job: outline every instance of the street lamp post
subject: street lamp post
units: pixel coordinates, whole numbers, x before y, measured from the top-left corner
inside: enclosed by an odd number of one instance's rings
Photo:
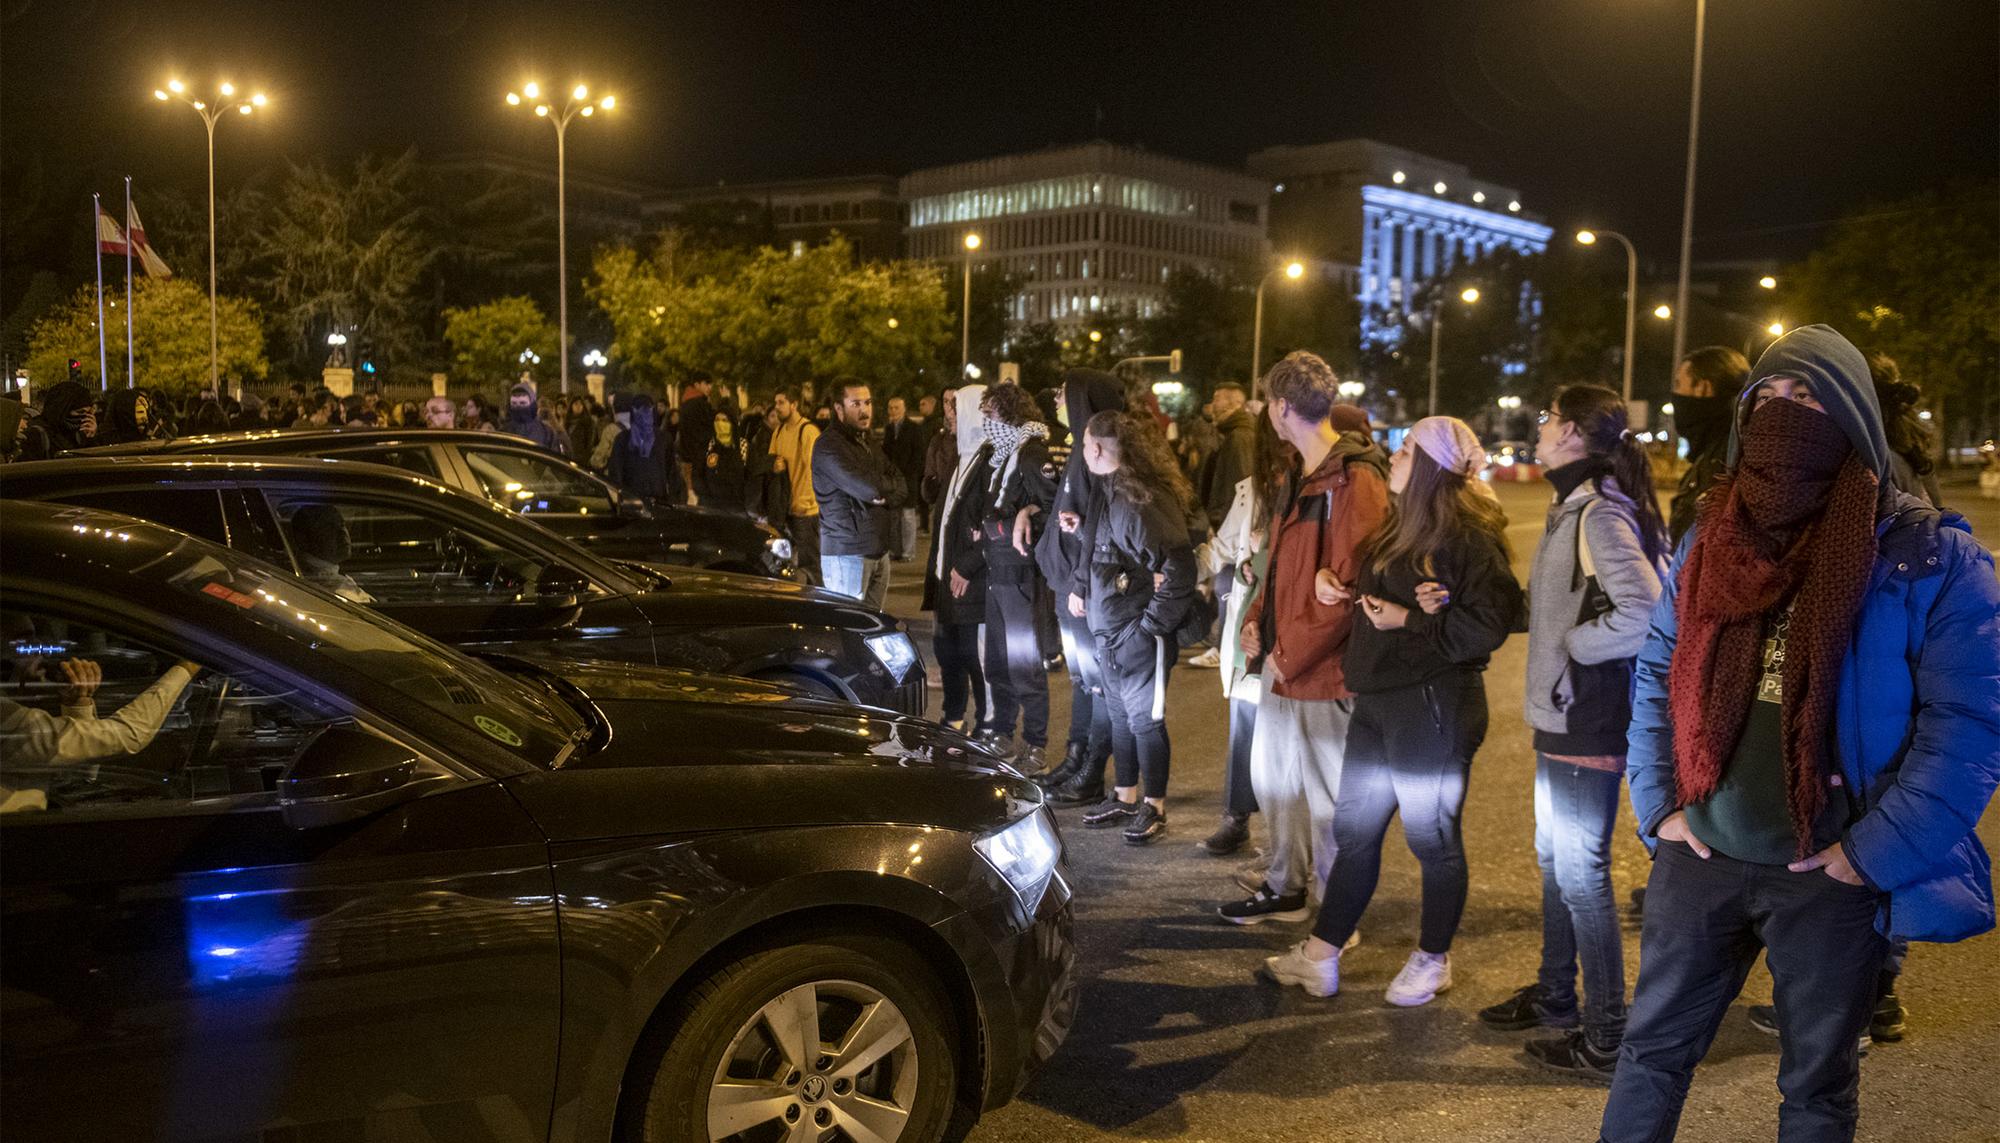
[[[1431,340],[1429,366],[1429,387],[1427,416],[1437,416],[1439,377],[1439,349],[1444,301],[1441,296],[1433,306],[1431,316]],[[1479,301],[1480,291],[1475,287],[1468,287],[1460,293],[1461,300],[1469,305]]]
[[[556,132],[558,166],[559,358],[560,391],[567,396],[568,382],[566,208],[566,129],[575,116],[591,117],[598,108],[611,112],[616,106],[615,96],[606,96],[594,102],[590,100],[587,86],[578,83],[559,112],[551,102],[542,101],[542,94],[538,83],[529,82],[518,92],[508,91],[505,101],[511,106],[523,106],[525,101],[533,102],[535,116],[549,120]]]
[[[1253,322],[1253,343],[1249,384],[1254,393],[1260,381],[1261,356],[1261,325],[1265,287],[1273,277],[1282,272],[1287,279],[1295,281],[1302,277],[1305,269],[1301,262],[1294,260],[1272,269],[1260,280],[1256,288]]]
[[[962,308],[961,379],[966,375],[970,365],[969,351],[972,256],[982,244],[981,236],[975,232],[969,232],[964,236],[963,285]]]
[[[1692,233],[1696,179],[1696,166],[1705,25],[1706,0],[1696,0],[1696,22],[1681,239],[1674,316],[1673,361],[1677,364],[1685,353]]]
[[[1629,403],[1632,398],[1635,340],[1637,261],[1635,248],[1627,237],[1615,231],[1583,229],[1577,232],[1576,240],[1579,244],[1594,245],[1599,237],[1615,238],[1624,248],[1627,258],[1627,276],[1622,381],[1622,399]],[[1678,363],[1680,350],[1677,345],[1674,361]]]
[[[185,84],[176,79],[169,81],[165,89],[156,89],[153,96],[162,103],[176,98],[194,109],[204,122],[207,139],[207,201],[210,259],[209,302],[211,333],[211,390],[219,394],[219,323],[217,305],[217,267],[216,210],[214,161],[216,122],[231,109],[246,117],[269,103],[263,92],[239,99],[235,85],[225,81],[218,86],[219,100],[215,103],[190,97]]]

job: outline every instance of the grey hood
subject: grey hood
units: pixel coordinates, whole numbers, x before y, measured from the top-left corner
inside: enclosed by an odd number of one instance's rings
[[[1727,464],[1734,469],[1741,450],[1741,430],[1754,401],[1755,392],[1764,380],[1781,376],[1806,381],[1829,416],[1837,423],[1880,482],[1887,483],[1890,478],[1890,457],[1881,412],[1865,357],[1849,340],[1827,325],[1817,324],[1797,328],[1778,339],[1760,357],[1750,373],[1751,381],[1739,396],[1727,450]]]

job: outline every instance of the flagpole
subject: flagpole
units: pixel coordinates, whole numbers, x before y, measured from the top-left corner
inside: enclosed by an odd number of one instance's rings
[[[100,390],[108,390],[108,375],[106,341],[105,337],[102,262],[102,223],[101,200],[97,193],[93,193],[94,222],[93,233],[96,264],[97,288],[97,329],[99,338],[100,362]]]
[[[132,222],[131,177],[125,175],[126,209],[126,283],[127,305],[126,319],[128,348],[127,373],[128,389],[136,387],[134,367],[135,357],[133,335],[134,318],[132,304],[132,247],[131,226]]]

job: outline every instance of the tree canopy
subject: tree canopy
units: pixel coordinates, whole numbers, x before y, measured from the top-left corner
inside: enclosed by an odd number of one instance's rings
[[[509,385],[525,368],[538,376],[557,370],[557,329],[531,298],[511,295],[477,306],[444,309],[444,338],[452,352],[453,369],[460,383],[476,386]],[[541,367],[520,362],[524,350],[543,360]]]
[[[182,277],[159,279],[141,277],[133,283],[133,351],[138,384],[178,397],[200,391],[210,379],[208,299],[205,290]],[[29,337],[28,369],[35,384],[43,388],[66,377],[69,359],[80,361],[86,386],[99,387],[96,289],[87,285],[35,323]],[[244,299],[222,296],[218,297],[219,371],[224,384],[265,378],[269,368],[264,352],[262,323],[255,305]],[[106,356],[110,389],[127,386],[122,288],[114,295],[107,289],[105,319],[108,346]]]

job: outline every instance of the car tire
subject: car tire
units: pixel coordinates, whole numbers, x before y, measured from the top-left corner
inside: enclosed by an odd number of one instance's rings
[[[946,1137],[956,1113],[959,1033],[952,1008],[927,963],[904,944],[884,937],[837,933],[814,936],[801,943],[752,953],[720,968],[680,998],[635,1059],[630,1079],[636,1086],[623,1138],[642,1143],[675,1143],[786,1136],[791,1125],[810,1119],[823,1133],[855,1116],[881,1137],[907,1143],[933,1143]],[[795,1061],[810,1036],[795,1019],[810,1004],[819,1025],[814,1060]]]

